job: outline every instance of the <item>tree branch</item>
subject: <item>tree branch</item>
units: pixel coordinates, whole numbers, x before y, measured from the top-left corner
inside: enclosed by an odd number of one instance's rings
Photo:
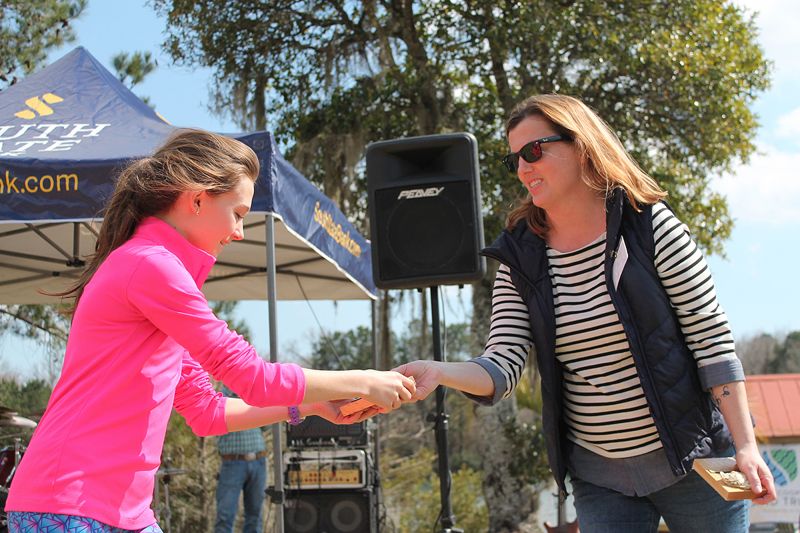
[[[14,313],[9,312],[5,309],[0,308],[0,314],[2,314],[25,323],[32,327],[50,335],[52,335],[61,340],[67,342],[67,336],[63,332],[55,330],[51,330],[41,325],[36,323],[21,315]]]

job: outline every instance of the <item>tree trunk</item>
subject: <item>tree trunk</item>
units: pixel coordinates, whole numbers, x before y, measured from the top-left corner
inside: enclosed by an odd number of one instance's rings
[[[484,494],[489,512],[489,531],[500,533],[522,532],[521,523],[525,521],[537,510],[537,495],[533,486],[523,480],[513,476],[508,467],[517,451],[505,436],[505,426],[509,420],[516,420],[517,409],[515,399],[511,397],[492,407],[481,406],[476,408],[477,426],[481,428],[479,435],[479,451],[483,459],[482,469]]]
[[[517,407],[513,396],[492,407],[480,406],[476,408],[476,427],[482,428],[475,436],[480,454],[483,459],[482,465],[484,494],[489,512],[489,532],[513,532],[524,531],[521,526],[537,509],[537,495],[533,487],[523,480],[513,476],[509,469],[512,458],[517,452],[506,437],[504,428],[506,423],[517,418]],[[473,284],[473,292],[472,296],[473,312],[471,327],[473,334],[473,353],[480,354],[483,350],[483,343],[488,336],[491,314],[491,291],[497,267],[495,261],[489,261],[486,276],[481,280]]]
[[[267,130],[266,107],[265,97],[266,99],[267,81],[263,75],[257,75],[255,81],[255,88],[253,112],[254,113],[253,122],[256,130]]]

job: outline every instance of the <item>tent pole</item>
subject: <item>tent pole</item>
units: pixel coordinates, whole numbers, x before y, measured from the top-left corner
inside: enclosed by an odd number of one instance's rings
[[[382,507],[382,492],[380,480],[380,472],[381,434],[380,427],[383,420],[381,416],[375,421],[374,430],[374,436],[373,449],[374,455],[372,464],[374,469],[373,478],[373,506],[375,521],[372,525],[375,527],[375,531],[379,533],[381,525],[380,514],[380,510]],[[380,361],[383,359],[379,353],[379,319],[378,315],[379,311],[378,300],[371,300],[372,336],[373,368],[380,370],[389,370],[380,367]]]
[[[73,261],[77,259],[79,254],[80,244],[80,223],[75,222],[77,223],[73,223],[73,258],[72,256]]]
[[[269,327],[269,340],[270,362],[276,363],[278,351],[276,304],[277,299],[274,227],[274,217],[269,213],[265,218],[266,248],[267,280],[268,313]],[[273,484],[271,496],[271,502],[277,505],[278,509],[275,515],[275,533],[284,533],[283,507],[285,500],[283,485],[281,423],[272,424],[273,456]]]

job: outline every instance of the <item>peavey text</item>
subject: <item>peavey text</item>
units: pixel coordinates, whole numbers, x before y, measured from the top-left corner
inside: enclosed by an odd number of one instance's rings
[[[397,198],[398,200],[403,199],[413,199],[420,198],[433,197],[437,196],[443,192],[444,187],[431,187],[426,189],[410,189],[404,190],[400,192]]]

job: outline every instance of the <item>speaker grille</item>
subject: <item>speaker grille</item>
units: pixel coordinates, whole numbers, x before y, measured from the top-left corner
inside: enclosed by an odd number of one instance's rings
[[[465,181],[426,183],[424,189],[409,186],[388,188],[375,191],[375,215],[379,221],[378,234],[373,245],[379,247],[378,252],[381,280],[400,280],[434,275],[448,277],[473,272],[478,269],[477,245],[475,239],[475,223],[472,216],[474,198],[472,185]],[[409,191],[439,191],[437,195],[414,197]]]
[[[374,508],[371,491],[316,492],[312,491],[289,491],[284,509],[285,532],[290,533],[369,533],[375,530],[376,521],[373,512]]]

